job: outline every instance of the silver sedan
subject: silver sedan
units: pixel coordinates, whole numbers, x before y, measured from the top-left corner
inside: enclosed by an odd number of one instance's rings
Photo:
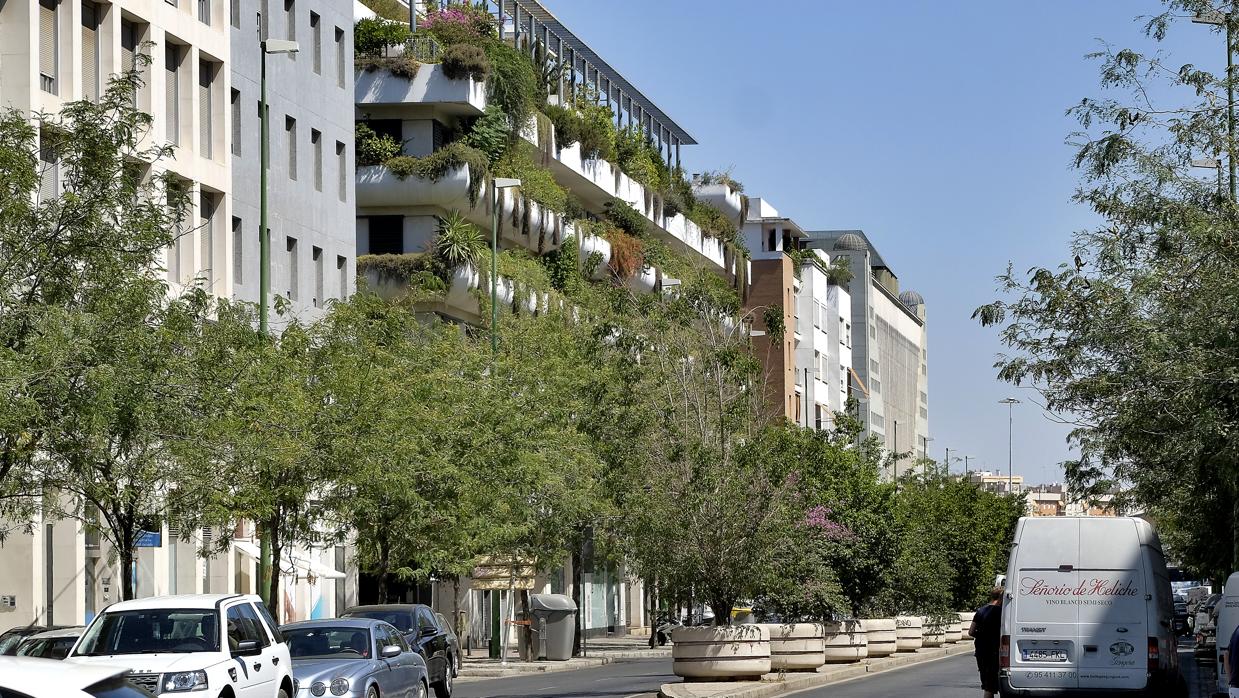
[[[287,640],[292,660],[296,698],[327,696],[354,698],[426,698],[428,694],[428,676],[425,662],[417,651],[409,646],[397,629],[383,621],[360,618],[337,618],[298,622],[282,626],[280,630]]]

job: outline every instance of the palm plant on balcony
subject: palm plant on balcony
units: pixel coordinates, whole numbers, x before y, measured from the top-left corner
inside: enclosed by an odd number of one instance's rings
[[[440,268],[449,275],[461,266],[468,264],[475,264],[487,246],[480,232],[456,210],[440,219],[436,237],[433,243],[433,257]]]

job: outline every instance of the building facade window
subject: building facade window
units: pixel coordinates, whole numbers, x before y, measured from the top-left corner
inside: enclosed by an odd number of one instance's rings
[[[344,143],[336,141],[336,154],[338,177],[338,197],[340,201],[347,201],[348,174],[347,170],[346,147]]]
[[[230,0],[230,23],[233,28],[240,28],[240,0]]]
[[[135,57],[140,41],[141,31],[138,25],[134,22],[122,19],[121,24],[121,70],[127,72],[135,69]],[[132,92],[131,105],[136,108],[138,104],[138,92],[135,88]]]
[[[41,131],[39,155],[40,161],[40,202],[47,202],[58,196],[59,192],[58,162],[52,138],[46,131]]]
[[[324,299],[324,286],[325,276],[323,254],[322,248],[316,247],[312,247],[312,262],[314,267],[315,281],[315,291],[312,303],[314,307],[322,307]]]
[[[179,71],[181,52],[181,46],[170,43],[165,43],[165,112],[166,138],[171,145],[179,145],[179,129],[180,125],[179,112]]]
[[[214,111],[213,88],[216,71],[216,64],[209,61],[199,59],[199,143],[200,153],[203,157],[210,158],[214,156],[213,142],[214,138]]]
[[[287,139],[288,161],[288,175],[291,180],[297,180],[297,130],[296,119],[290,116],[286,116],[285,123],[285,127]]]
[[[340,89],[345,87],[345,35],[343,30],[339,27],[335,27],[334,32],[334,39],[336,58],[337,85]]]
[[[292,41],[296,41],[296,23],[295,0],[284,0],[284,8],[286,32],[286,39]],[[291,59],[296,60],[296,52],[287,54]]]
[[[242,119],[240,92],[234,88],[231,92],[231,99],[230,103],[231,111],[231,152],[233,156],[239,157],[242,153],[242,132],[241,117]]]
[[[244,252],[243,225],[240,218],[232,217],[232,251],[233,273],[234,283],[239,285],[244,283]]]
[[[82,93],[84,98],[94,101],[98,100],[100,92],[100,50],[98,36],[98,32],[100,21],[100,11],[99,6],[92,2],[87,1],[82,3],[82,12],[81,16],[82,32],[81,56],[82,62]]]
[[[321,74],[322,70],[322,47],[321,26],[320,17],[317,13],[311,12],[309,18],[312,46],[312,63],[313,71],[317,74]]]
[[[323,187],[323,164],[322,141],[322,133],[315,129],[311,129],[311,140],[313,160],[314,184],[316,191],[322,192]]]
[[[337,256],[336,263],[338,279],[339,295],[340,300],[348,297],[348,281],[347,258],[343,256]]]
[[[199,21],[209,26],[211,23],[211,0],[198,0],[197,5]]]
[[[216,278],[214,270],[215,236],[215,215],[217,208],[217,197],[212,194],[204,191],[199,194],[199,260],[202,276],[206,283],[208,288],[212,287]]]
[[[290,237],[286,237],[287,269],[288,273],[287,296],[289,300],[294,301],[298,300],[299,271],[298,258],[298,242],[296,238]]]
[[[58,94],[58,57],[59,51],[58,0],[40,0],[39,7],[39,54],[40,86],[42,90],[51,94]]]

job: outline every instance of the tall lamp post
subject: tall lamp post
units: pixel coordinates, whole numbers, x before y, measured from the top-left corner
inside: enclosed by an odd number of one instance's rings
[[[1009,397],[999,401],[999,404],[1004,404],[1008,406],[1009,416],[1009,447],[1008,470],[1008,488],[1007,493],[1011,494],[1013,490],[1013,410],[1014,404],[1021,404],[1020,400]]]
[[[923,455],[922,453],[923,461],[923,475],[927,474],[927,470],[929,465],[929,455],[928,457],[929,442],[935,440],[931,437],[923,436]]]
[[[490,293],[491,297],[491,323],[492,375],[496,371],[495,362],[497,361],[498,343],[497,266],[499,213],[498,190],[520,186],[521,180],[512,178],[492,178],[491,194],[492,219]],[[502,661],[506,666],[506,633],[501,620],[503,615],[500,601],[501,591],[491,590],[491,640],[489,650],[491,658],[503,657]],[[509,591],[509,611],[513,606],[513,592]]]
[[[1230,199],[1233,204],[1236,200],[1237,183],[1236,178],[1236,129],[1234,79],[1234,56],[1233,17],[1231,12],[1212,11],[1198,14],[1192,19],[1193,23],[1221,26],[1225,28],[1227,67],[1226,77],[1227,87],[1227,111],[1229,190]]]
[[[299,47],[296,41],[272,39],[264,40],[261,34],[261,13],[259,13],[259,31],[261,62],[260,97],[260,212],[259,329],[264,338],[268,333],[268,316],[270,277],[270,251],[268,221],[268,186],[269,144],[267,90],[267,54],[297,53]],[[269,536],[260,534],[260,554],[259,567],[260,593],[272,613],[278,618],[278,600],[269,594],[272,574]]]

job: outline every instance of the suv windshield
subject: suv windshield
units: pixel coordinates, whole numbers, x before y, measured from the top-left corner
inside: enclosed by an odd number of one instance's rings
[[[88,656],[218,651],[220,634],[216,613],[207,609],[145,609],[143,610],[106,612],[87,631],[75,656]]]
[[[364,618],[380,620],[394,626],[402,632],[406,633],[414,630],[414,614],[408,611],[356,609],[345,613],[342,617]]]

